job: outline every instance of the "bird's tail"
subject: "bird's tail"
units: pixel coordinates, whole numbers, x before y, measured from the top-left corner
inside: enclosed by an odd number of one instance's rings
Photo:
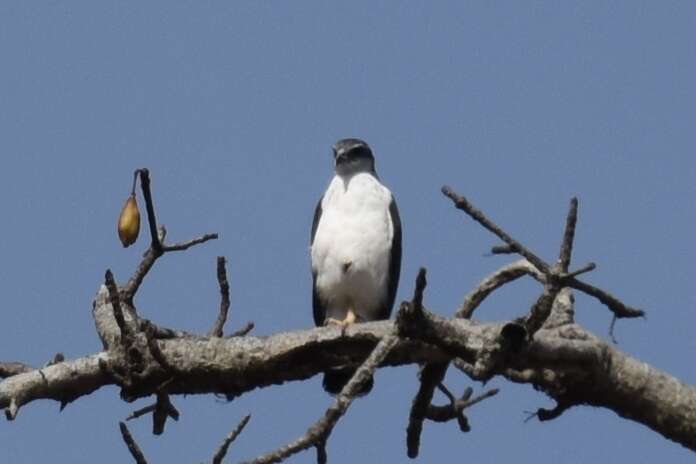
[[[340,393],[343,388],[353,376],[355,372],[355,369],[344,369],[335,369],[325,372],[323,379],[323,387],[330,395],[336,395]],[[369,393],[373,386],[373,380],[371,377],[360,389],[356,395],[357,396],[363,396]]]

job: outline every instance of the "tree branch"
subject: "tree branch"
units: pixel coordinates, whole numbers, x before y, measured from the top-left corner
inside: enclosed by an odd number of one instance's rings
[[[525,275],[530,275],[540,281],[544,281],[544,275],[525,259],[522,259],[506,265],[487,277],[476,286],[465,298],[459,309],[456,311],[455,316],[468,319],[472,317],[474,312],[477,308],[489,295],[502,286],[515,280]]]
[[[442,193],[453,201],[456,208],[463,211],[482,226],[497,236],[507,244],[512,249],[524,257],[538,269],[544,273],[548,273],[550,269],[548,264],[509,235],[484,215],[481,211],[477,209],[463,196],[457,194],[453,189],[448,186],[442,186]]]
[[[0,362],[0,378],[5,378],[10,377],[15,375],[32,371],[34,368],[25,364],[17,362]]]
[[[381,364],[398,341],[395,329],[383,337],[368,357],[358,369],[336,398],[333,404],[328,408],[323,417],[313,424],[301,438],[275,451],[262,456],[247,464],[267,464],[280,462],[290,456],[314,446],[318,449],[319,461],[326,461],[325,443],[337,422],[345,413],[355,397],[359,393],[361,386],[371,378],[375,369]]]
[[[501,352],[492,372],[513,381],[533,384],[555,398],[570,399],[575,403],[606,407],[620,415],[644,424],[668,438],[696,451],[696,423],[689,414],[696,409],[696,389],[619,351],[573,323],[556,328],[539,330],[535,338],[513,357]],[[236,396],[256,388],[309,378],[331,367],[359,365],[379,341],[394,330],[394,323],[389,321],[354,324],[343,333],[333,328],[318,328],[263,337],[207,338],[178,338],[157,341],[167,359],[177,359],[177,376],[166,389],[171,394],[217,393]],[[505,324],[481,323],[460,319],[447,320],[426,312],[423,339],[400,338],[380,365],[447,362],[457,357],[472,365],[483,352],[499,344],[500,334]],[[72,400],[116,382],[99,367],[100,362],[124,363],[115,353],[103,352],[91,356],[12,376],[0,382],[0,408],[9,408],[13,401],[17,408],[37,399]],[[154,361],[144,367],[130,393],[133,398],[148,396],[172,376]]]
[[[217,258],[217,277],[219,285],[221,297],[219,313],[217,318],[212,328],[209,333],[210,336],[222,337],[224,325],[226,321],[230,305],[229,285],[225,266],[226,260],[222,255]]]
[[[139,447],[133,438],[124,422],[119,422],[120,432],[121,430],[122,437],[129,451],[137,464],[147,464],[147,461]]]
[[[229,447],[241,433],[246,426],[252,416],[248,414],[243,418],[240,422],[225,438],[219,447],[216,451],[212,459],[212,464],[221,464],[228,451]]]

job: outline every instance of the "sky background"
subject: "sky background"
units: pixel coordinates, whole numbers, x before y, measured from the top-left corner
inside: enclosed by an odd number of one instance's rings
[[[586,278],[649,313],[647,320],[620,321],[616,328],[619,348],[692,384],[696,383],[695,353],[696,297],[693,292],[696,165],[696,3],[692,2],[349,2],[0,2],[0,209],[2,215],[0,359],[42,365],[59,350],[71,359],[101,350],[89,309],[107,267],[123,283],[134,270],[148,240],[123,250],[114,228],[135,168],[149,167],[158,216],[174,242],[209,232],[220,232],[220,240],[159,260],[136,297],[140,313],[163,325],[204,333],[212,324],[219,304],[214,257],[227,256],[232,293],[231,331],[253,319],[256,336],[312,327],[308,240],[313,208],[332,176],[331,145],[341,137],[361,137],[373,147],[380,176],[397,197],[404,228],[404,258],[398,300],[409,297],[418,266],[429,268],[426,304],[441,315],[451,315],[470,288],[511,258],[483,256],[496,239],[457,210],[439,192],[445,182],[465,195],[510,233],[549,261],[555,258],[570,197],[581,199],[574,265],[597,261],[598,269]],[[532,388],[495,379],[488,386],[502,388],[498,396],[469,410],[472,432],[462,435],[454,423],[425,425],[419,462],[591,462],[682,463],[694,458],[691,452],[605,409],[575,408],[550,423],[524,422],[526,412],[554,404]],[[154,438],[149,417],[128,424],[151,463],[208,461],[221,440],[247,412],[254,417],[228,453],[228,463],[255,457],[300,436],[331,402],[317,378],[254,391],[228,404],[209,396],[172,398],[183,417]],[[59,415],[56,402],[37,402],[23,407],[15,423],[0,422],[0,445],[4,462],[122,463],[131,461],[116,424],[149,399],[126,405],[111,386],[75,402]],[[328,449],[331,463],[406,462],[405,431],[411,399],[418,386],[415,366],[379,370],[372,395],[356,401],[332,434]],[[525,313],[541,288],[534,282],[518,282],[494,295],[476,314],[481,320],[504,321]],[[611,318],[607,308],[577,294],[577,322],[605,338]],[[451,370],[446,383],[455,391],[484,388]],[[289,462],[314,462],[314,452],[298,455]]]

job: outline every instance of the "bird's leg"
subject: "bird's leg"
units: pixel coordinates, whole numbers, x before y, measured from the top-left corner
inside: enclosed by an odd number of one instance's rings
[[[333,325],[337,325],[341,327],[342,335],[345,335],[345,332],[348,326],[356,322],[357,316],[351,307],[349,308],[344,319],[340,320],[333,318],[326,318],[324,325],[326,326]]]

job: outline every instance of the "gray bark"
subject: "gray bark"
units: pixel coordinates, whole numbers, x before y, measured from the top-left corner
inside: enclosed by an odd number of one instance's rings
[[[150,395],[166,381],[168,394],[214,393],[237,396],[253,389],[291,381],[300,381],[321,373],[328,368],[346,365],[359,366],[382,338],[395,331],[393,320],[352,325],[343,334],[339,328],[331,327],[282,333],[266,337],[200,337],[184,334],[155,341],[166,362],[164,366],[152,357],[143,332],[138,332],[132,346],[126,351],[118,348],[119,337],[112,311],[103,287],[95,300],[94,315],[98,331],[108,349],[93,355],[14,375],[0,382],[0,407],[5,408],[9,418],[14,418],[22,406],[39,399],[52,399],[65,404],[106,385],[121,384],[123,397],[129,400]],[[534,334],[534,339],[511,349],[504,335],[506,323],[483,323],[459,318],[444,319],[427,311],[413,328],[400,336],[381,366],[394,366],[416,363],[439,363],[453,361],[474,379],[502,376],[514,382],[529,383],[542,390],[558,402],[558,411],[540,411],[540,419],[550,418],[572,405],[588,405],[607,408],[626,418],[643,424],[689,449],[696,450],[696,389],[661,371],[623,353],[572,322],[572,318],[562,316],[571,310],[569,291],[562,291],[548,324]],[[140,352],[140,368],[133,370],[132,350]],[[134,312],[125,311],[128,321],[136,327]]]

